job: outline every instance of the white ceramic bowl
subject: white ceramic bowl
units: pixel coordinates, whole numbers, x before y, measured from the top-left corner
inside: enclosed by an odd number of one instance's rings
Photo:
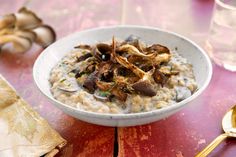
[[[114,27],[98,28],[75,33],[64,38],[56,42],[44,50],[40,55],[36,61],[33,68],[33,75],[35,82],[42,93],[58,107],[66,113],[81,120],[91,123],[108,126],[128,126],[141,125],[159,120],[171,115],[178,111],[202,93],[209,83],[212,75],[212,66],[209,58],[203,50],[193,42],[186,38],[175,33],[170,32],[154,28],[135,26],[116,26]],[[106,114],[89,112],[80,110],[69,106],[60,102],[54,98],[50,92],[49,75],[51,70],[65,54],[71,51],[76,44],[80,43],[93,44],[100,41],[110,41],[113,35],[117,38],[124,39],[130,35],[134,35],[140,37],[142,41],[148,44],[157,43],[162,44],[173,50],[177,47],[177,52],[187,59],[193,66],[195,76],[198,84],[199,90],[190,97],[180,102],[161,109],[148,112],[125,114]]]

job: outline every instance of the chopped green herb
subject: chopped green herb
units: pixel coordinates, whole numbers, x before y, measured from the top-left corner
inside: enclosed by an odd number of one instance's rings
[[[108,91],[99,91],[99,95],[103,97],[106,97],[110,95],[111,93]]]
[[[66,81],[65,77],[64,79],[60,80],[60,83],[64,83],[62,82]]]

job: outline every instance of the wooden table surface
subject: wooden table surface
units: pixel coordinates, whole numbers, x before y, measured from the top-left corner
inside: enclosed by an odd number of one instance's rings
[[[137,156],[138,157],[192,157],[201,150],[218,135],[222,132],[221,125],[221,120],[225,112],[236,103],[236,73],[227,71],[213,64],[214,70],[213,77],[209,86],[201,96],[181,111],[166,119],[146,125],[133,127],[121,128],[117,128],[117,135],[115,132],[116,128],[99,126],[83,122],[65,114],[51,104],[39,91],[33,81],[32,74],[32,67],[35,60],[42,50],[35,45],[31,50],[22,55],[11,54],[6,52],[0,53],[0,72],[16,89],[20,95],[32,105],[34,109],[38,111],[69,143],[58,156],[66,157],[83,156],[99,156],[103,157],[110,156],[131,157]],[[75,31],[79,31],[95,27],[122,24],[131,24],[152,26],[170,30],[183,35],[191,39],[203,47],[206,39],[214,2],[213,0],[154,0],[150,1],[138,0],[66,0],[68,1],[58,0],[43,1],[37,0],[32,1],[14,0],[0,0],[0,14],[17,11],[16,10],[25,4],[36,11],[44,20],[47,23],[53,25],[57,32],[58,39]],[[236,139],[228,139],[215,149],[210,157],[232,157],[236,156]]]

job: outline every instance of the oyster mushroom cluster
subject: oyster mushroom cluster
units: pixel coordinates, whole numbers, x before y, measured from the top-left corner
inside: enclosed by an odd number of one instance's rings
[[[171,54],[168,48],[164,46],[158,44],[154,44],[150,46],[146,46],[133,36],[131,36],[124,41],[120,42],[116,41],[113,36],[112,44],[103,43],[99,43],[95,45],[79,45],[74,48],[80,49],[85,53],[77,58],[76,62],[81,63],[79,67],[72,70],[77,81],[84,89],[93,94],[95,98],[104,101],[112,101],[114,98],[120,101],[125,102],[129,94],[138,94],[151,97],[156,95],[157,91],[155,90],[154,86],[164,86],[167,82],[171,75],[175,75],[179,73],[178,71],[173,71],[169,69],[162,68],[162,66],[160,66],[169,62],[171,58]]]
[[[56,37],[54,30],[49,26],[44,24],[40,18],[33,12],[24,7],[17,12],[18,13],[1,16],[0,17],[0,51],[2,47],[3,48],[10,48],[10,51],[15,52],[21,53],[25,52],[30,49],[32,45],[34,42],[43,47],[44,48],[46,47],[55,41]]]

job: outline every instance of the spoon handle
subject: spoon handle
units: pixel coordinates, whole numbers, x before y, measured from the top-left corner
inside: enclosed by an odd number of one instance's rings
[[[222,134],[219,136],[213,141],[204,149],[199,153],[194,157],[205,157],[217,147],[222,141],[228,137],[229,136],[225,133],[223,134]]]

